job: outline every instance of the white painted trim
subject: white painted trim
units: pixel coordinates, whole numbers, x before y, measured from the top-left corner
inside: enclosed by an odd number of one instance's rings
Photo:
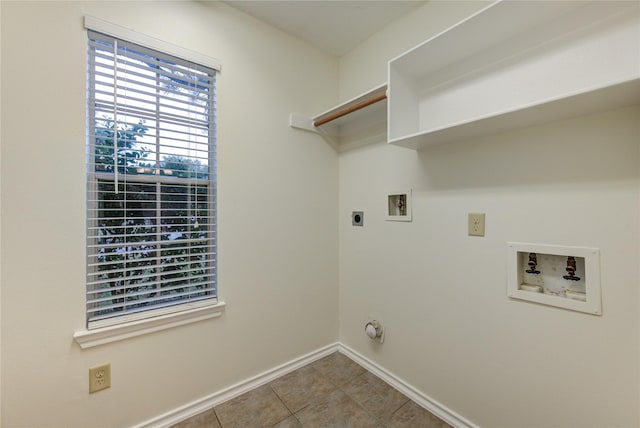
[[[149,48],[168,54],[205,66],[213,68],[219,72],[221,69],[221,64],[219,60],[196,51],[191,50],[147,35],[125,27],[88,15],[84,16],[84,27],[91,30],[128,41]]]
[[[200,321],[221,316],[226,304],[220,301],[215,304],[204,306],[145,319],[88,330],[77,331],[73,336],[74,340],[84,349],[130,338]]]
[[[290,127],[309,131],[318,133],[317,129],[313,126],[313,122],[311,118],[308,117],[301,114],[295,113],[290,113],[289,119],[289,123]]]
[[[199,399],[134,426],[134,428],[158,428],[169,427],[175,424],[198,414],[265,384],[282,376],[339,350],[340,345],[337,342],[326,346],[245,380],[228,387],[222,390]]]
[[[337,351],[359,364],[424,408],[456,428],[476,428],[477,426],[437,401],[426,395],[411,385],[367,358],[342,343],[336,342],[271,369],[219,391],[199,399],[136,425],[132,428],[160,428],[169,427],[254,389],[306,365]]]
[[[478,426],[468,420],[422,392],[408,383],[352,349],[341,343],[340,342],[338,351],[362,366],[405,395],[422,407],[434,414],[447,423],[457,428],[474,428]]]

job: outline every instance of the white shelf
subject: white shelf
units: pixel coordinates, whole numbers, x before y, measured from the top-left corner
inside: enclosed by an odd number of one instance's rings
[[[633,104],[640,103],[640,2],[518,2],[495,2],[494,4],[389,62],[388,115],[388,142],[414,149],[479,136]]]
[[[454,123],[440,128],[435,128],[425,132],[420,132],[389,141],[389,143],[413,149],[476,137],[480,137],[496,133],[578,116],[635,104],[640,102],[640,79],[634,79],[626,82],[610,85],[576,94],[563,96],[555,99],[545,100],[537,104],[509,111],[499,112],[489,116],[470,119],[465,122]]]
[[[316,127],[314,123],[344,111],[346,111],[363,102],[386,93],[387,87],[385,83],[353,98],[311,118],[294,113],[290,114],[290,126],[319,133],[333,144],[340,151],[378,141],[384,141],[386,135],[387,105],[386,99],[377,102],[333,120],[323,125]]]

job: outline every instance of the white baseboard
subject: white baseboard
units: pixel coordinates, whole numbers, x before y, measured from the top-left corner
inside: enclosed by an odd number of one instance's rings
[[[365,368],[404,394],[419,405],[456,428],[476,428],[474,424],[423,393],[411,385],[347,346],[337,342],[314,351],[217,392],[209,395],[136,425],[135,428],[165,428],[191,417],[267,383],[277,378],[326,356],[336,351],[340,352]]]
[[[374,374],[421,406],[449,424],[457,428],[476,428],[477,426],[465,418],[457,414],[442,404],[423,393],[405,381],[396,376],[362,355],[343,344],[339,343],[338,351],[342,353]]]
[[[339,350],[339,343],[334,343],[302,356],[272,369],[266,371],[222,390],[199,399],[134,426],[136,428],[165,428],[196,415],[220,404],[267,383],[277,378],[315,361]]]

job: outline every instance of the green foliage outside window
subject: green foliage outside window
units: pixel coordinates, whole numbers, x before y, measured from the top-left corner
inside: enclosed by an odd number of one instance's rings
[[[164,184],[161,177],[156,182],[136,181],[135,177],[155,171],[154,163],[148,159],[150,154],[138,141],[148,132],[143,121],[133,126],[119,126],[116,131],[113,121],[105,120],[96,132],[95,157],[95,173],[113,173],[115,163],[119,173],[127,175],[119,178],[117,185],[112,174],[100,174],[97,180],[98,192],[98,251],[96,263],[98,274],[96,280],[105,281],[93,304],[98,307],[105,306],[105,311],[94,313],[98,316],[160,304],[169,304],[188,292],[191,297],[204,297],[211,294],[211,263],[207,255],[212,237],[208,223],[209,186],[201,182],[208,177],[208,167],[193,159],[175,155],[165,156],[160,163],[160,175],[186,179]],[[117,162],[114,158],[114,138],[117,134]]]

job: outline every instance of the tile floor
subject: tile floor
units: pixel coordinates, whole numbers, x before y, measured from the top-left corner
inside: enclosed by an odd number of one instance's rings
[[[336,352],[253,390],[175,425],[171,428],[230,428],[276,427],[280,428],[303,427],[351,428],[362,427],[390,428],[409,427],[442,428],[450,426],[342,354]]]

